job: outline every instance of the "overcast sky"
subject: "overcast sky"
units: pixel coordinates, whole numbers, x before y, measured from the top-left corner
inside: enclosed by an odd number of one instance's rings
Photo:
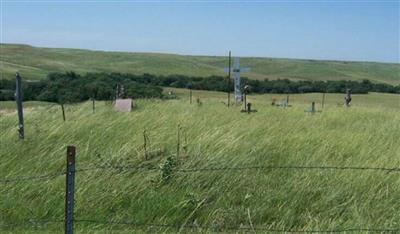
[[[193,2],[173,1],[155,1],[149,2],[125,1],[7,1],[1,0],[1,43],[20,43],[46,47],[59,47],[140,52],[155,52],[200,55],[226,55],[230,49],[235,56],[249,56],[368,61],[391,62],[399,63],[399,33],[399,1],[308,1],[227,1],[197,1]]]

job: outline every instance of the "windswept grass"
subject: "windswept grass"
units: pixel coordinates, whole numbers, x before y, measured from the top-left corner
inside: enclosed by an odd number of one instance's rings
[[[243,228],[243,232],[259,227],[274,229],[313,230],[327,230],[361,228],[380,229],[400,228],[400,173],[394,172],[359,170],[226,170],[183,172],[184,168],[207,168],[261,166],[277,166],[400,167],[400,128],[399,95],[355,95],[352,108],[337,107],[337,102],[342,102],[343,95],[329,95],[323,112],[313,115],[304,112],[311,100],[320,99],[321,94],[299,95],[290,96],[292,108],[283,109],[269,105],[272,96],[261,95],[248,97],[258,113],[242,114],[239,106],[228,108],[222,104],[226,94],[209,92],[209,98],[205,98],[205,92],[195,92],[193,97],[202,96],[202,106],[190,105],[184,90],[174,90],[181,96],[180,100],[161,101],[157,100],[138,100],[136,109],[131,113],[119,113],[103,102],[98,102],[96,111],[93,115],[90,102],[66,107],[67,121],[63,123],[59,107],[40,106],[32,107],[26,113],[26,140],[18,141],[16,131],[17,115],[13,112],[1,115],[0,158],[0,178],[5,179],[20,176],[39,175],[65,171],[66,145],[77,146],[77,170],[90,167],[115,167],[127,165],[143,168],[138,170],[93,170],[76,172],[76,199],[75,220],[130,221],[141,224],[161,224],[174,225],[178,227],[137,226],[141,231],[156,232],[177,232],[182,225],[200,226],[190,230],[207,232],[220,231],[229,232],[228,227]],[[61,176],[51,180],[3,183],[0,192],[0,231],[6,233],[62,233],[63,223],[35,224],[31,222],[21,226],[7,227],[7,223],[17,223],[31,219],[63,219],[65,177]],[[76,233],[132,233],[132,226],[76,222]],[[176,156],[178,124],[182,127],[180,155]],[[147,146],[149,159],[145,160],[143,137],[144,129],[148,134],[149,141]],[[168,156],[177,164],[166,169],[147,170],[153,167],[166,166]],[[383,103],[371,101],[382,97]],[[211,229],[203,229],[199,227],[208,225]],[[165,173],[171,176],[168,181]]]

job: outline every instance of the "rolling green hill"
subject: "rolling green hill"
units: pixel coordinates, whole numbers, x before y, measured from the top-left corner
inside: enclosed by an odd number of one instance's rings
[[[148,73],[160,75],[180,74],[194,76],[224,75],[224,68],[227,64],[227,57],[207,56],[192,56],[169,54],[143,53],[113,52],[97,51],[74,49],[44,48],[13,44],[1,44],[1,50],[0,69],[2,78],[8,79],[14,77],[15,71],[19,70],[26,79],[35,80],[44,78],[48,72],[56,71],[61,72],[73,70],[79,73],[92,72],[116,72],[138,74]],[[357,80],[368,79],[375,82],[382,82],[396,85],[400,83],[400,64],[368,62],[329,61],[313,60],[285,59],[265,58],[241,58],[241,66],[250,67],[251,71],[244,75],[254,79],[269,79],[286,78],[296,80]]]

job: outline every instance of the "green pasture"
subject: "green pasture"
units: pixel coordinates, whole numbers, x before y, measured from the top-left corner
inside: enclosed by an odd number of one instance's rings
[[[301,230],[400,229],[400,175],[399,171],[312,169],[257,169],[257,167],[347,167],[400,168],[400,95],[379,94],[354,95],[351,108],[342,107],[344,94],[327,94],[324,110],[320,109],[322,94],[289,95],[291,108],[285,109],[271,105],[272,98],[283,99],[286,95],[257,95],[248,97],[257,113],[248,114],[240,112],[241,106],[226,107],[226,93],[193,91],[193,103],[189,104],[188,89],[166,89],[177,94],[179,99],[165,101],[157,100],[136,100],[136,108],[130,113],[116,112],[110,104],[98,101],[93,114],[91,102],[66,106],[66,122],[62,121],[60,106],[33,102],[25,103],[26,140],[18,140],[17,127],[18,119],[12,102],[0,102],[0,180],[58,173],[65,171],[66,145],[77,146],[77,159],[75,220],[114,222],[131,221],[137,225],[104,224],[92,222],[76,222],[75,227],[76,233],[105,233],[204,232],[262,233],[268,230]],[[64,214],[65,176],[60,176],[47,180],[33,180],[0,183],[0,233],[63,233],[63,222],[43,223],[34,220],[49,220],[62,221]],[[304,112],[313,100],[321,112],[314,114]],[[234,168],[255,167],[243,170],[198,170],[214,168]],[[144,151],[144,129],[148,140]],[[134,170],[120,168],[127,166],[138,168]],[[178,154],[178,127],[180,137]],[[94,170],[79,171],[86,167]],[[201,106],[195,101],[198,96]]]

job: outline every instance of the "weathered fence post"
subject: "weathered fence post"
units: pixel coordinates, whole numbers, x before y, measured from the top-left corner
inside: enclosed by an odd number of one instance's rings
[[[143,131],[144,142],[145,160],[148,160],[147,147],[147,137],[146,130]]]
[[[189,99],[191,105],[192,103],[192,93],[193,83],[191,82],[189,82],[186,86],[187,89],[189,89]]]
[[[67,157],[66,178],[66,186],[65,207],[65,234],[73,234],[74,207],[74,203],[75,171],[75,158],[76,150],[75,146],[67,146]]]
[[[315,102],[312,102],[311,109],[311,113],[315,113]]]
[[[289,106],[289,95],[287,95],[286,100],[286,105]]]
[[[228,72],[228,86],[227,90],[228,96],[228,100],[227,104],[229,108],[230,104],[230,93],[231,77],[231,51],[229,51],[229,57]]]
[[[65,114],[64,105],[65,104],[61,103],[61,107],[63,120],[65,123],[66,119]]]
[[[92,101],[92,105],[93,113],[95,113],[95,100],[93,97]]]
[[[324,91],[322,98],[322,110],[324,107],[325,97],[325,93]]]
[[[15,95],[17,106],[18,116],[19,122],[18,129],[19,137],[20,139],[24,139],[24,125],[23,112],[22,99],[23,101],[22,89],[21,78],[18,72],[16,74],[16,91]]]
[[[177,138],[177,160],[178,162],[180,151],[180,133],[181,127],[182,126],[178,125]]]

